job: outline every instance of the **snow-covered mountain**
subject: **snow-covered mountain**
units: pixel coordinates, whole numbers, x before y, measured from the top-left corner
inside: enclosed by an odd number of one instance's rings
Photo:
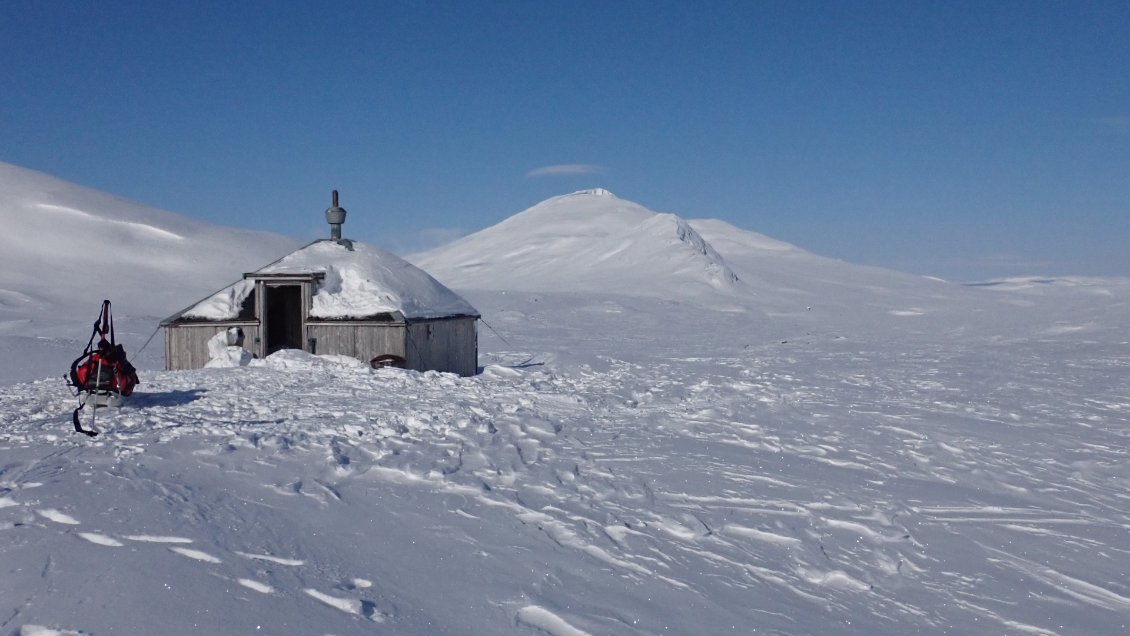
[[[658,214],[600,188],[548,199],[493,226],[411,259],[449,287],[476,289],[616,293],[673,298],[742,298],[748,293],[739,277],[723,258],[688,222],[672,214]]]
[[[164,316],[232,280],[234,276],[269,263],[298,246],[297,240],[275,234],[217,226],[146,206],[10,164],[0,163],[0,218],[4,229],[0,236],[0,251],[4,254],[0,277],[0,311],[33,313],[66,312],[83,309],[94,315],[103,297],[109,296],[122,311],[132,314]]]
[[[934,294],[956,293],[955,287],[944,282],[818,256],[790,244],[715,219],[685,220],[673,214],[654,212],[638,204],[618,198],[605,189],[590,189],[548,199],[495,225],[451,243],[409,258],[449,286],[470,289],[619,294],[692,302],[715,309],[743,309],[780,314],[794,313],[815,307],[872,306],[876,311],[893,310]]]
[[[297,240],[276,234],[217,226],[142,205],[31,170],[0,162],[0,343],[0,348],[30,360],[23,373],[17,368],[0,373],[0,381],[63,369],[80,352],[104,298],[112,301],[121,337],[135,351],[155,326],[157,321],[253,270],[279,258],[299,245]]]
[[[371,368],[355,360],[282,351],[245,367],[142,373],[142,383],[126,407],[97,411],[97,439],[71,433],[72,398],[50,364],[50,378],[6,386],[0,394],[0,635],[97,636],[108,634],[514,634],[525,636],[684,634],[967,634],[1107,635],[1126,632],[1130,585],[1122,560],[1130,551],[1126,425],[1130,412],[1130,281],[1090,279],[1017,279],[979,286],[960,286],[827,259],[718,221],[682,221],[594,191],[555,199],[428,257],[435,270],[462,291],[491,326],[480,330],[480,374],[472,377]],[[64,342],[50,308],[67,302],[67,275],[48,266],[57,253],[111,227],[150,259],[102,260],[96,281],[123,281],[110,296],[157,311],[163,301],[134,295],[166,284],[200,284],[200,297],[239,277],[222,271],[210,282],[181,281],[179,255],[164,269],[147,266],[185,241],[216,257],[232,247],[225,232],[139,209],[123,216],[66,186],[72,197],[47,198],[42,190],[7,208],[61,214],[53,232],[0,254],[8,316],[22,315],[40,332],[23,340],[0,337],[6,368],[22,368],[52,356],[45,342]],[[50,178],[8,170],[10,194]]]

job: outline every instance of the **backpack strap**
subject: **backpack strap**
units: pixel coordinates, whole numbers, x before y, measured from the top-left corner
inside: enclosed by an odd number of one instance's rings
[[[72,421],[76,432],[82,433],[90,437],[94,437],[98,435],[98,431],[88,430],[83,428],[80,422],[79,413],[85,405],[84,402],[72,412]]]

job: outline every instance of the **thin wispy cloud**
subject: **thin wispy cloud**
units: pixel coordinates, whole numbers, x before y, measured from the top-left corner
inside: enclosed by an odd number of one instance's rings
[[[527,178],[570,175],[599,174],[606,170],[603,166],[588,164],[560,164],[536,168],[527,173]]]

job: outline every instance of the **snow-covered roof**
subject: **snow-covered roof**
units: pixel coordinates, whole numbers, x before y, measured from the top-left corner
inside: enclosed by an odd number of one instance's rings
[[[478,311],[460,296],[437,281],[424,271],[390,252],[358,242],[351,242],[349,246],[330,240],[321,240],[310,244],[257,271],[252,275],[270,275],[289,274],[298,275],[319,274],[323,275],[314,292],[310,317],[317,319],[361,319],[385,313],[400,313],[408,320],[458,316],[479,316]],[[237,318],[244,300],[253,292],[253,279],[244,279],[225,288],[181,312],[180,317],[205,320],[232,320]]]

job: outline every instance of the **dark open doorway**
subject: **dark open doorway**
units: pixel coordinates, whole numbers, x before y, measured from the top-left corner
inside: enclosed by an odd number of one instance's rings
[[[302,326],[304,310],[302,299],[302,289],[300,285],[265,286],[266,330],[266,350],[268,355],[282,349],[303,349]]]

